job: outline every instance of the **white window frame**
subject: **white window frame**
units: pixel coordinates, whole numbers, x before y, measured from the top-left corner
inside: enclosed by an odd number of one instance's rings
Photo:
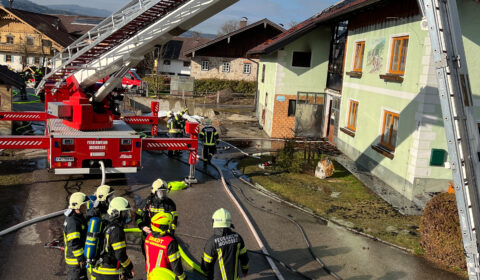
[[[210,65],[208,60],[202,60],[201,63],[201,71],[209,71],[210,69]]]
[[[244,63],[243,68],[243,74],[251,74],[251,63]],[[248,71],[245,70],[249,69],[248,70]]]
[[[231,66],[230,62],[223,62],[222,65],[222,72],[225,73],[230,73],[231,67],[229,66]]]

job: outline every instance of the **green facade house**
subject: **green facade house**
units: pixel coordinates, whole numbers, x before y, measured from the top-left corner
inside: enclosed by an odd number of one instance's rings
[[[264,129],[272,137],[277,136],[268,124],[277,122],[274,95],[289,94],[309,90],[322,92],[324,96],[324,124],[322,133],[318,137],[327,137],[333,126],[335,138],[329,137],[346,156],[352,160],[359,169],[369,172],[383,181],[400,197],[422,209],[433,194],[447,190],[452,177],[449,162],[429,35],[416,0],[395,1],[391,0],[370,1],[364,0],[347,0],[331,7],[301,25],[300,29],[310,26],[309,30],[295,38],[289,37],[288,43],[275,52],[268,52],[270,46],[260,46],[250,51],[260,55],[260,62],[267,69],[264,83],[259,80],[257,112],[262,125],[261,113],[264,107],[263,99],[267,101]],[[480,60],[480,2],[473,0],[457,0],[459,9],[475,108],[480,106],[480,80],[477,76]],[[302,73],[292,71],[285,65],[294,50],[307,45],[311,47],[312,57],[325,59],[325,55],[329,55],[329,62],[313,64],[311,69]],[[324,41],[328,34],[334,33],[340,22],[349,22],[344,54],[336,50],[338,38],[331,36],[329,42]],[[332,70],[339,65],[334,59],[342,54],[341,86],[331,87]],[[335,98],[339,98],[340,106],[334,104]],[[480,124],[480,110],[476,109]],[[413,209],[401,209],[406,213]],[[310,24],[313,18],[315,25]]]

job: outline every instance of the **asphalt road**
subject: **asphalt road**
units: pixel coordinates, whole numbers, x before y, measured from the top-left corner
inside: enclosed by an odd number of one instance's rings
[[[456,276],[443,271],[420,258],[407,254],[402,251],[349,232],[340,227],[328,225],[305,213],[277,201],[271,197],[252,189],[232,176],[225,164],[226,160],[217,160],[216,163],[223,167],[237,197],[239,198],[273,256],[279,259],[313,279],[332,279],[310,255],[300,232],[296,226],[288,220],[264,211],[270,210],[299,222],[304,229],[312,245],[314,253],[333,271],[343,279],[358,280],[389,279],[460,279]],[[20,176],[32,178],[35,183],[26,185],[0,186],[0,203],[6,218],[0,225],[1,230],[14,223],[66,208],[69,194],[79,190],[91,195],[100,182],[100,177],[84,176],[60,176],[49,173],[43,168],[45,163],[43,158],[27,162],[0,163],[0,173],[14,172]],[[230,201],[217,178],[218,174],[211,166],[204,170],[200,164],[197,174],[200,183],[186,190],[169,194],[176,201],[179,214],[179,225],[177,233],[187,252],[199,262],[205,241],[212,233],[211,222],[211,215],[218,207],[225,207],[231,211],[236,229],[244,238],[249,249],[259,251],[258,246],[240,214]],[[61,251],[52,249],[44,249],[43,244],[55,239],[61,239],[63,216],[48,221],[42,222],[0,239],[0,279],[66,279],[66,268]],[[134,205],[149,193],[151,183],[159,177],[170,181],[183,179],[188,174],[188,165],[185,164],[186,158],[168,158],[165,154],[144,152],[142,161],[145,168],[136,174],[107,176],[107,183],[114,187],[116,196],[124,196]],[[250,253],[251,269],[248,279],[276,279],[264,258]],[[137,274],[136,279],[145,279],[144,261],[140,251],[138,236],[129,235],[128,252],[135,266]],[[282,268],[282,273],[286,279],[303,279]],[[203,279],[199,275],[190,271],[188,275],[190,279]]]

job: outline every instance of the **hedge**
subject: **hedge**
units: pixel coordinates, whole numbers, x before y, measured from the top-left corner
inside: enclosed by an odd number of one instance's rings
[[[241,93],[251,95],[256,93],[257,89],[257,82],[251,82],[234,80],[212,79],[198,79],[200,80],[195,80],[194,89],[196,93],[207,93],[218,92],[218,91],[230,88],[236,93]]]

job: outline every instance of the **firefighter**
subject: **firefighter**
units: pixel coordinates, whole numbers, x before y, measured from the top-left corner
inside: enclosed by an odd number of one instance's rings
[[[69,201],[69,209],[65,213],[66,218],[63,225],[64,229],[63,229],[65,248],[65,259],[68,269],[68,280],[87,279],[87,278],[84,254],[84,247],[86,238],[87,222],[84,216],[83,216],[86,210],[86,206],[85,204],[88,200],[87,196],[83,193],[78,192],[71,194]]]
[[[92,280],[116,280],[124,278],[133,278],[135,274],[132,262],[128,256],[126,250],[126,240],[124,230],[124,226],[131,222],[130,207],[129,201],[122,197],[115,197],[110,204],[105,219],[108,224],[104,231],[104,246],[100,256],[101,262],[93,270]]]
[[[110,186],[106,185],[102,185],[97,188],[95,195],[97,199],[93,202],[93,206],[89,209],[87,211],[87,215],[86,213],[87,220],[88,220],[93,217],[97,217],[102,218],[107,214],[107,209],[108,211],[110,201],[113,199],[113,192]]]
[[[216,145],[218,141],[219,135],[215,128],[211,124],[211,120],[207,118],[205,127],[202,129],[199,135],[199,139],[203,144],[203,156],[204,166],[208,163],[210,163],[211,159],[216,152]]]
[[[246,277],[248,274],[248,256],[244,241],[240,235],[232,230],[233,226],[231,222],[231,215],[227,210],[220,208],[212,216],[213,222],[214,234],[206,243],[202,260],[202,269],[207,275],[207,279],[212,280],[234,280],[239,278],[238,273],[238,266],[240,261],[242,274]]]
[[[181,129],[182,127],[182,132],[185,133],[186,118],[185,120],[184,115],[188,113],[188,108],[186,107],[185,106],[184,110],[177,112],[178,119],[180,123]]]
[[[178,115],[173,113],[170,110],[167,114],[168,119],[167,121],[168,137],[171,138],[179,138],[183,137],[183,131],[182,124]],[[168,154],[170,156],[174,155],[177,151],[170,151],[169,149]]]
[[[176,206],[175,202],[171,199],[167,197],[168,187],[166,182],[161,179],[157,179],[157,180],[153,182],[151,194],[146,198],[145,198],[137,209],[135,219],[137,226],[142,230],[144,238],[151,233],[151,218],[156,214],[162,212],[170,213],[172,215],[173,219],[171,226],[170,234],[173,235],[177,226],[178,220],[178,215],[176,210]],[[141,247],[144,249],[144,246]]]
[[[176,275],[179,280],[185,280],[186,276],[183,269],[180,252],[179,253],[178,244],[175,238],[169,235],[170,228],[173,221],[173,216],[169,213],[163,213],[163,212],[154,215],[151,220],[151,228],[152,232],[148,235],[145,241],[146,263],[146,271],[148,276],[156,268],[166,268],[172,270]]]
[[[42,68],[36,68],[34,74],[35,83],[35,87],[36,89],[38,85],[41,81],[42,80],[44,75],[42,70],[40,69]]]

